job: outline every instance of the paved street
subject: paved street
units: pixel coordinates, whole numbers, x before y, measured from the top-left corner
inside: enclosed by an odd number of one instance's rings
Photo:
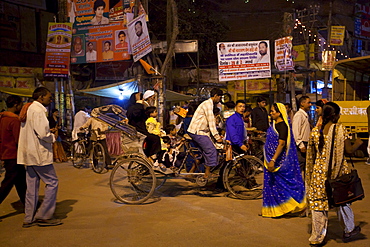
[[[262,200],[245,201],[230,198],[227,193],[216,194],[183,180],[168,180],[163,188],[156,194],[156,198],[143,205],[127,205],[116,202],[108,184],[110,172],[102,175],[94,173],[91,169],[76,169],[69,163],[55,164],[60,181],[56,217],[62,219],[64,225],[52,227],[40,227],[36,226],[26,229],[22,229],[23,213],[14,188],[8,197],[0,206],[0,247],[35,246],[39,247],[48,246],[209,246],[270,246],[285,247],[308,246],[308,230],[310,226],[310,218],[288,218],[272,219],[259,217]],[[362,235],[355,241],[346,244],[341,241],[342,232],[333,210],[329,214],[330,219],[327,246],[370,246],[370,227],[368,223],[370,219],[370,193],[363,201],[354,203],[353,207],[356,218],[356,224],[360,224],[362,228]],[[362,179],[366,192],[370,192],[370,168],[362,160],[356,162],[356,166]]]

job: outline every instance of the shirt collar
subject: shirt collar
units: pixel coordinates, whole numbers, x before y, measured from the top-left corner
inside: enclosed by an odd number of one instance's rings
[[[47,111],[47,110],[44,105],[43,105],[39,102],[35,100],[33,103],[34,105],[35,103],[38,107],[42,108],[46,113]]]
[[[301,107],[299,110],[300,111],[307,117],[308,117],[307,111],[306,113]]]

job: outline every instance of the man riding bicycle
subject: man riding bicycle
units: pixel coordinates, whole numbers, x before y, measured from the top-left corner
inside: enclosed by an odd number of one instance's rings
[[[210,171],[211,167],[217,166],[217,151],[211,139],[210,135],[211,133],[218,143],[222,143],[223,141],[216,128],[216,123],[213,111],[214,105],[220,102],[221,98],[223,94],[222,90],[217,88],[213,88],[210,93],[210,98],[200,104],[195,112],[187,131],[192,139],[199,145],[205,159],[205,173],[204,178],[210,178],[211,173]]]
[[[96,141],[92,139],[94,139],[102,145],[104,149],[105,157],[105,167],[107,168],[111,168],[112,164],[111,163],[111,158],[109,154],[107,145],[106,140],[106,136],[105,131],[107,131],[109,126],[107,124],[92,117],[90,118],[89,118],[87,122],[80,127],[80,131],[81,130],[85,128],[90,128],[91,132],[92,130],[91,136],[91,140]]]

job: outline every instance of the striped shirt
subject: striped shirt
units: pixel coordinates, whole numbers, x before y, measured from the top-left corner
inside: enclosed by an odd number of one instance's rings
[[[209,98],[209,99],[201,103],[196,110],[194,114],[188,129],[187,131],[190,133],[198,135],[205,135],[210,136],[210,132],[211,133],[217,141],[220,137],[216,128],[216,123],[213,111],[214,105],[213,99]]]

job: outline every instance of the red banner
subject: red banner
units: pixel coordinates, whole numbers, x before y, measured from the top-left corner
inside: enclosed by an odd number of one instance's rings
[[[44,77],[68,77],[69,72],[70,58],[71,41],[72,35],[72,23],[49,23],[46,53],[44,71]]]

